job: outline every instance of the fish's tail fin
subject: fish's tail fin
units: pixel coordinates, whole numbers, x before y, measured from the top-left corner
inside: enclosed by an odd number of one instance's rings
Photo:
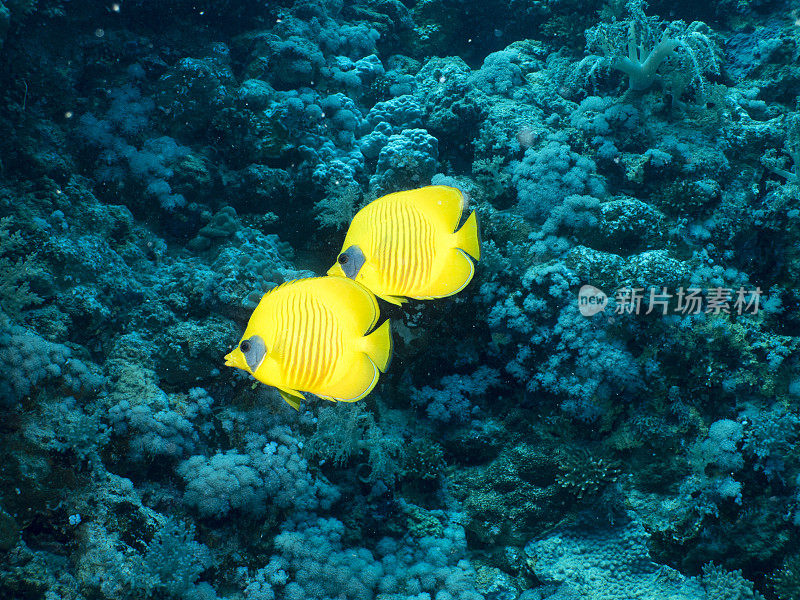
[[[480,260],[480,239],[479,230],[476,212],[473,211],[464,223],[461,228],[454,233],[456,246],[468,254],[476,260]]]
[[[382,324],[369,334],[362,339],[362,344],[361,349],[370,359],[381,372],[386,372],[391,362],[393,347],[390,322],[387,318]]]

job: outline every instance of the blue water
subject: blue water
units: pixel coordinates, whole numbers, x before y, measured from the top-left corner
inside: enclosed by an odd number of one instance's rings
[[[800,599],[800,338],[797,280],[800,273],[800,5],[778,0],[682,2],[535,0],[165,1],[0,0],[0,599],[352,600]],[[355,212],[378,197],[434,184],[458,188],[480,223],[481,255],[470,284],[452,297],[378,305],[393,330],[393,361],[370,394],[358,403],[333,402],[308,394],[297,412],[270,386],[224,364],[262,295],[287,280],[323,275],[335,262]]]

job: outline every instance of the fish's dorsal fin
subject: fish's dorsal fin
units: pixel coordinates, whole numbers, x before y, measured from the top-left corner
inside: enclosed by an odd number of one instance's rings
[[[279,284],[265,292],[264,296],[270,295],[282,289],[299,280],[300,279],[291,279]]]
[[[456,188],[442,185],[434,185],[398,193],[398,200],[406,199],[414,204],[433,222],[442,224],[448,233],[454,232],[460,220],[467,203],[464,194]]]
[[[380,313],[379,307],[374,293],[369,290],[365,285],[347,278],[335,276],[324,277],[324,288],[321,288],[319,297],[336,315],[340,319],[345,319],[357,329],[359,334],[365,333],[373,328],[379,319]]]

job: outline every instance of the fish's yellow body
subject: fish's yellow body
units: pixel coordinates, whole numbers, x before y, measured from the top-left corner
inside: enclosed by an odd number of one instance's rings
[[[458,293],[469,283],[474,273],[473,259],[480,260],[480,246],[476,213],[471,213],[461,228],[457,229],[466,205],[465,197],[458,189],[446,186],[428,186],[422,188],[390,194],[377,199],[360,210],[352,220],[336,264],[328,270],[328,274],[349,278],[362,284],[379,297],[394,304],[400,304],[408,298],[421,299],[441,298]]]
[[[344,278],[318,277],[291,281],[276,288],[264,295],[252,315],[239,345],[225,357],[225,365],[245,370],[263,383],[277,388],[285,400],[296,409],[304,398],[301,392],[308,392],[329,400],[351,402],[362,399],[374,388],[381,372],[385,371],[391,359],[392,347],[389,320],[372,331],[379,318],[379,310],[375,296],[360,284]]]

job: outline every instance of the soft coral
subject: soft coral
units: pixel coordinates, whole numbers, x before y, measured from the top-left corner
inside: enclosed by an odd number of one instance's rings
[[[707,71],[718,73],[717,51],[707,32],[707,26],[698,21],[687,25],[681,20],[663,24],[655,17],[648,17],[643,13],[646,3],[641,0],[630,0],[626,6],[630,19],[598,24],[586,32],[588,50],[603,53],[593,54],[581,60],[580,67],[590,64],[589,76],[602,66],[607,66],[620,71],[628,76],[630,89],[645,90],[662,79],[657,70],[671,57],[675,57],[681,62],[670,73],[668,84],[676,101],[691,83],[696,82],[700,98],[703,93],[703,74]]]

